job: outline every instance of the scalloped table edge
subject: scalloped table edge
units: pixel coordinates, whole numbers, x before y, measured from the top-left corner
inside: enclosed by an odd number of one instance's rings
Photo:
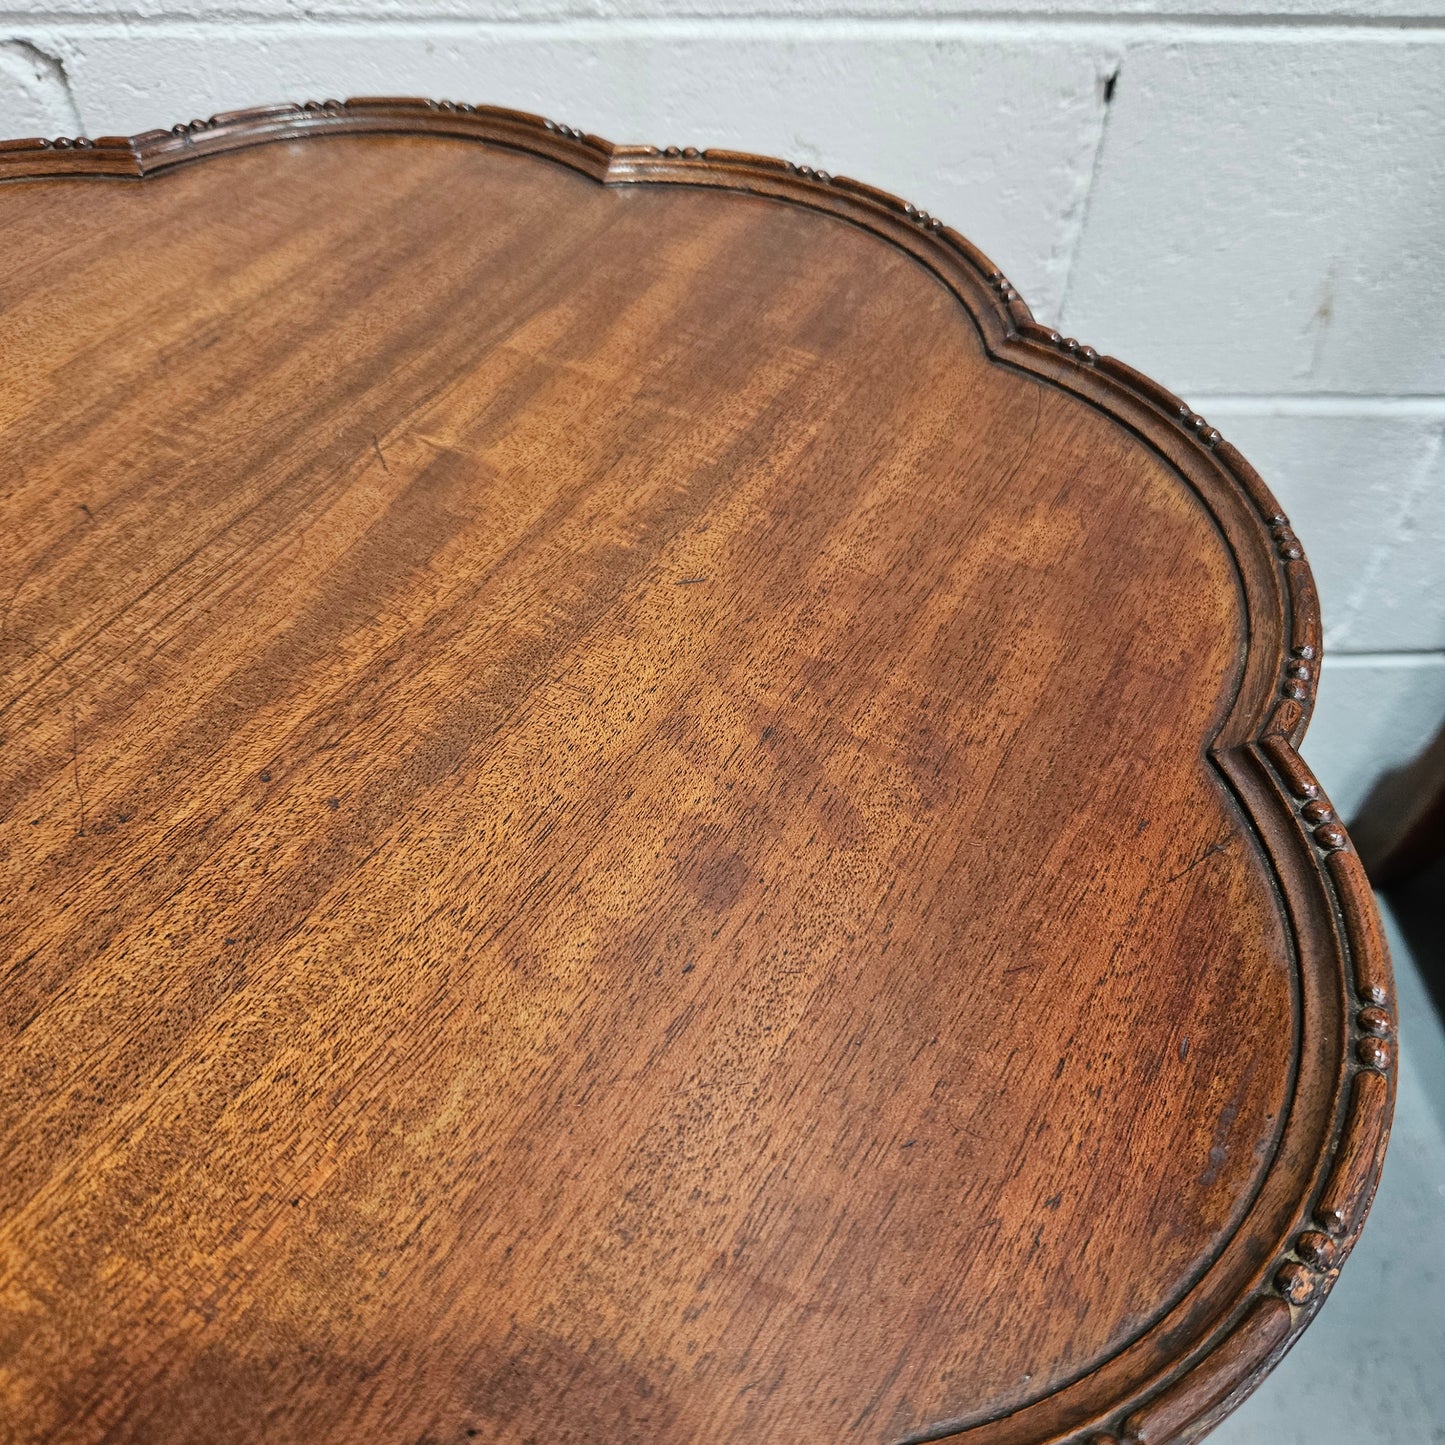
[[[1296,1089],[1264,1180],[1222,1253],[1144,1331],[1082,1377],[1004,1416],[932,1427],[909,1440],[967,1439],[985,1445],[1157,1445],[1198,1440],[1251,1392],[1291,1346],[1325,1298],[1363,1225],[1378,1182],[1395,1098],[1393,976],[1373,896],[1358,854],[1297,749],[1313,707],[1322,647],[1318,598],[1301,545],[1264,482],[1234,447],[1177,396],[1124,363],[1039,324],[1007,277],[965,238],[922,210],[870,185],[790,162],[730,150],[619,145],[544,118],[503,108],[426,99],[364,97],[243,109],[128,137],[33,139],[0,142],[0,182],[83,177],[142,179],[190,162],[270,142],[333,134],[424,135],[478,141],[556,161],[605,185],[668,183],[743,191],[809,207],[865,229],[924,265],[963,304],[990,358],[1074,394],[1130,431],[1175,470],[1217,522],[1240,575],[1250,641],[1235,695],[1208,750],[1211,761],[1250,822],[1275,879],[1294,946],[1300,1006],[1320,1014],[1337,1050],[1328,1061],[1302,1059],[1296,1022]],[[1310,1063],[1321,1102],[1303,1128],[1321,1134],[1305,1195],[1297,1197],[1286,1228],[1253,1242],[1245,1235],[1284,1153],[1298,1152],[1299,1070]],[[1246,1283],[1200,1321],[1199,1294],[1244,1245]],[[1123,1361],[1152,1342],[1173,1359],[1103,1402]]]

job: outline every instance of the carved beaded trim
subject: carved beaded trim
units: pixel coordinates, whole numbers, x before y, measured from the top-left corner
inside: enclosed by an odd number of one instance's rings
[[[1182,403],[1178,413],[1178,420],[1185,429],[1193,432],[1206,447],[1212,450],[1223,440],[1222,435],[1218,430],[1210,426],[1204,418]]]
[[[1274,1273],[1273,1287],[1291,1306],[1299,1307],[1310,1301],[1321,1287],[1331,1285],[1338,1274],[1338,1247],[1330,1232],[1343,1233],[1345,1223],[1317,1205],[1315,1210],[1316,1222],[1296,1236],[1290,1253]],[[1356,1080],[1364,1076],[1382,1077],[1393,1061],[1388,1037],[1394,1028],[1389,1010],[1375,1003],[1359,1010],[1354,1019],[1356,1059],[1360,1065]]]
[[[1348,838],[1314,776],[1300,763],[1296,762],[1285,779],[1292,802],[1316,846],[1325,855],[1344,849],[1348,843]],[[1291,698],[1299,698],[1303,690],[1303,680],[1310,676],[1304,660],[1314,657],[1314,647],[1303,645],[1292,650],[1292,655],[1301,660],[1286,667],[1286,691]],[[1303,674],[1296,670],[1300,666],[1305,668]]]
[[[1074,357],[1082,363],[1091,366],[1096,365],[1099,359],[1099,354],[1095,348],[1081,343],[1075,338],[1062,336],[1059,332],[1050,330],[1045,337],[1049,343],[1069,355]]]
[[[1316,656],[1316,649],[1310,644],[1301,644],[1291,649],[1291,656],[1286,665],[1282,690],[1284,697],[1303,702],[1309,695],[1313,672],[1312,665]]]
[[[1355,1046],[1356,1059],[1365,1068],[1381,1072],[1388,1069],[1393,1061],[1390,1037],[1393,1031],[1394,1021],[1388,1009],[1381,1003],[1370,1003],[1356,1014],[1355,1025],[1358,1035]]]
[[[994,271],[988,275],[987,279],[994,292],[1007,304],[1021,300],[1020,294],[1012,285],[1002,272]],[[1056,336],[1057,332],[1050,335]]]
[[[1287,517],[1282,513],[1275,513],[1267,519],[1271,529],[1271,537],[1275,544],[1277,554],[1283,561],[1301,560],[1304,554],[1300,543],[1290,526]]]
[[[1316,1204],[1315,1221],[1327,1228],[1309,1227],[1296,1236],[1289,1256],[1281,1263],[1273,1278],[1274,1289],[1292,1306],[1302,1306],[1336,1277],[1337,1246],[1326,1229],[1342,1233],[1343,1222]],[[1394,1062],[1390,1041],[1395,1022],[1379,991],[1357,982],[1358,995],[1368,1001],[1354,1015],[1352,1033],[1353,1053],[1358,1069],[1352,1084],[1352,1108],[1363,1076],[1382,1077]],[[1313,778],[1305,774],[1293,792],[1308,794],[1299,809],[1302,820],[1312,827],[1313,840],[1326,856],[1346,849],[1348,840]]]

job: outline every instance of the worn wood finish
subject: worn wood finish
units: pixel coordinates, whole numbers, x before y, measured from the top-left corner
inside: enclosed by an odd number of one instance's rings
[[[955,232],[867,186],[733,153],[618,148],[527,116],[426,102],[368,101],[247,113],[133,139],[0,146],[1,275],[3,974],[0,1387],[7,1438],[21,1442],[967,1440],[973,1445],[1195,1440],[1263,1376],[1321,1302],[1361,1224],[1379,1169],[1393,1093],[1389,967],[1359,861],[1295,748],[1313,696],[1318,614],[1300,545],[1255,474],[1202,419],[1133,370],[1035,325],[1010,285]]]

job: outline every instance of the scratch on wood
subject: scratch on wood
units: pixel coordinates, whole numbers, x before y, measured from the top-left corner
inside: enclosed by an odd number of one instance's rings
[[[1210,858],[1222,852],[1234,840],[1236,833],[1232,829],[1224,838],[1209,846],[1203,853],[1177,872],[1164,880],[1160,887],[1167,887],[1200,866]]]

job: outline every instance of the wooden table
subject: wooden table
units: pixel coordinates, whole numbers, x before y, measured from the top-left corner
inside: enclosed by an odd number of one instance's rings
[[[620,147],[539,119],[464,104],[365,100],[238,113],[131,138],[0,146],[3,772],[0,1409],[13,1442],[892,1442],[955,1438],[977,1445],[1195,1441],[1264,1376],[1319,1307],[1360,1227],[1380,1168],[1393,1093],[1390,970],[1359,859],[1295,748],[1311,709],[1321,641],[1316,597],[1298,541],[1255,472],[1206,421],[1133,369],[1036,324],[1009,282],[957,232],[870,186],[746,154]]]

